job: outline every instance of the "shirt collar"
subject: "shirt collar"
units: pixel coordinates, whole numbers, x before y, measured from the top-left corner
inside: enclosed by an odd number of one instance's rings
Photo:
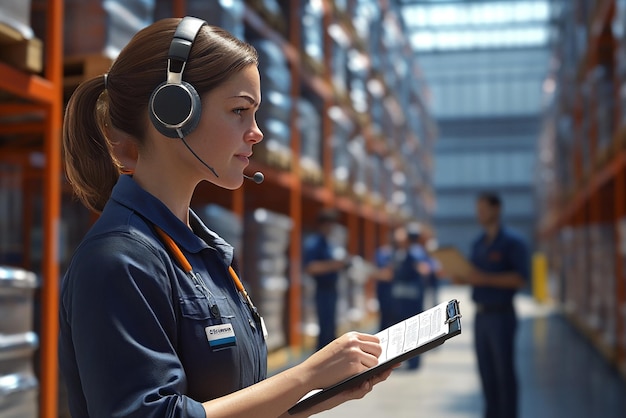
[[[206,227],[202,220],[190,209],[190,221],[191,229],[182,222],[157,198],[145,190],[134,181],[131,175],[121,175],[111,194],[111,199],[117,203],[124,206],[133,211],[152,225],[157,225],[177,243],[186,253],[197,253],[204,249],[215,248],[220,252],[228,266],[232,263],[233,256],[233,248],[217,234]]]
[[[498,228],[498,230],[495,236],[492,241],[487,241],[487,235],[484,231],[480,239],[480,243],[481,242],[483,246],[491,246],[495,245],[499,242],[500,242],[505,233],[505,228],[501,223]]]

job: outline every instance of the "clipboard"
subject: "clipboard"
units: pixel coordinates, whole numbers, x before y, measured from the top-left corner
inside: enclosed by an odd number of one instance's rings
[[[456,248],[452,246],[445,246],[433,251],[431,254],[441,265],[444,276],[467,278],[472,271],[473,267],[469,260]]]
[[[401,362],[430,350],[441,345],[449,339],[461,333],[461,316],[458,300],[452,299],[392,326],[376,334],[377,336],[384,335],[390,335],[392,331],[404,325],[407,329],[409,324],[420,323],[427,318],[432,318],[433,314],[445,311],[445,318],[439,318],[443,323],[443,330],[434,338],[417,344],[408,350],[403,350],[399,353],[393,353],[373,367],[324,389],[305,396],[288,411],[291,415],[304,411],[318,403],[326,400],[345,390],[359,386],[366,380],[388,369]],[[381,345],[390,343],[390,341],[385,342],[381,337]],[[388,346],[382,354],[388,353]]]

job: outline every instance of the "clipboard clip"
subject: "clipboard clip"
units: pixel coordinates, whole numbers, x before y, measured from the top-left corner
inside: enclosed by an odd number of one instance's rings
[[[451,300],[447,307],[447,318],[445,322],[447,324],[454,322],[462,317],[458,306],[459,304],[458,300]]]

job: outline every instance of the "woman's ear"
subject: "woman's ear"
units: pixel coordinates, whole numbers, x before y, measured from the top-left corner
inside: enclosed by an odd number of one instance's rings
[[[114,128],[109,127],[107,134],[111,139],[110,142],[112,156],[118,165],[121,174],[130,174],[134,172],[138,157],[137,144],[133,137]]]

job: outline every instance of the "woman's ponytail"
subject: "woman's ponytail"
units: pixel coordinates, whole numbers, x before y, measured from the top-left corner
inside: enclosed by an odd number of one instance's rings
[[[65,113],[63,129],[63,147],[65,162],[66,175],[77,196],[89,209],[99,213],[104,207],[119,176],[120,166],[111,152],[111,143],[105,133],[105,127],[108,110],[106,95],[107,76],[98,76],[84,82],[79,85],[69,100]]]

